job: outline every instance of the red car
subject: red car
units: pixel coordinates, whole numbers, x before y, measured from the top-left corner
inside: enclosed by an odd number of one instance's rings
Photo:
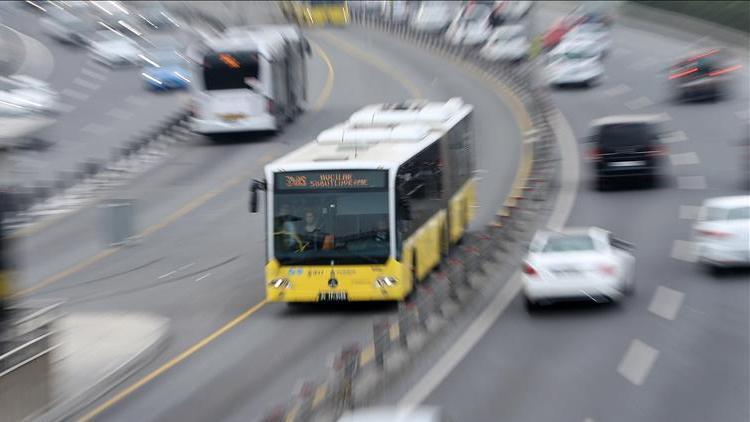
[[[576,22],[566,17],[565,18],[561,18],[555,21],[551,27],[547,30],[543,36],[542,43],[543,48],[547,50],[554,48],[560,42],[567,32],[574,27]]]

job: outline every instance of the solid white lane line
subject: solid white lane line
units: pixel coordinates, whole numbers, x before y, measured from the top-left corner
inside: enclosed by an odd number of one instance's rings
[[[635,338],[631,343],[617,368],[617,372],[632,383],[639,386],[643,384],[653,366],[654,363],[658,356],[659,351],[652,347]]]
[[[115,108],[107,112],[106,115],[110,117],[116,118],[122,120],[127,120],[131,119],[134,115],[134,113],[119,108]]]
[[[210,276],[211,274],[212,273],[207,273],[195,279],[195,282],[198,282]]]
[[[681,176],[677,178],[678,189],[694,190],[706,189],[706,181],[704,176]]]
[[[622,84],[620,84],[616,86],[603,91],[603,95],[607,97],[612,97],[624,94],[631,91],[632,90],[628,85]]]
[[[61,94],[70,97],[74,99],[83,101],[87,100],[90,96],[91,95],[87,94],[71,89],[66,88],[61,91]]]
[[[101,82],[105,81],[107,78],[107,76],[102,74],[99,72],[86,68],[82,68],[81,73],[90,78],[95,79]]]
[[[162,279],[170,276],[176,273],[178,271],[174,270],[157,277],[159,278],[157,279]]]
[[[629,101],[625,103],[625,106],[632,110],[636,110],[650,106],[654,104],[653,101],[646,97],[643,96]]]
[[[696,262],[695,251],[694,253],[695,248],[694,243],[690,241],[680,240],[674,240],[671,255],[672,258],[680,260],[687,262]]]
[[[435,364],[403,397],[399,403],[399,407],[413,409],[418,405],[441,383],[491,327],[516,295],[522,289],[522,281],[520,273],[516,273],[511,279],[499,292],[493,300],[455,343]]]
[[[100,84],[97,84],[87,80],[80,78],[76,78],[73,80],[73,84],[92,90],[97,90],[102,87],[101,86]]]
[[[700,206],[690,205],[681,205],[679,209],[679,218],[682,219],[693,220],[697,219],[699,213],[701,208]]]
[[[109,131],[110,129],[109,127],[96,123],[90,123],[81,128],[81,131],[87,133],[99,135],[103,134]]]
[[[566,223],[575,203],[580,176],[579,156],[578,149],[578,143],[571,127],[561,113],[557,112],[553,117],[554,118],[553,125],[557,125],[557,132],[561,158],[561,170],[560,187],[557,198],[547,224],[548,228],[555,230],[563,229]]]
[[[671,132],[665,136],[660,137],[661,142],[666,143],[672,143],[686,141],[688,138],[685,132],[683,131],[673,131],[675,132]]]
[[[669,158],[673,166],[686,165],[691,165],[698,164],[700,161],[698,155],[694,152],[688,152],[682,153],[670,154]]]
[[[682,304],[685,295],[681,292],[664,286],[658,286],[658,287],[650,304],[648,310],[653,313],[667,320],[674,320]]]

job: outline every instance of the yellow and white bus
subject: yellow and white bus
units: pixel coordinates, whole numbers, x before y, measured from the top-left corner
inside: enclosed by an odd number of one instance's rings
[[[265,181],[254,181],[251,187],[250,211],[257,212],[257,190],[266,190],[267,263],[265,269],[267,301],[295,302],[404,300],[461,238],[473,217],[475,197],[472,114],[473,106],[466,104],[458,97],[444,102],[411,101],[406,103],[371,105],[357,111],[345,122],[320,133],[316,140],[265,166]]]

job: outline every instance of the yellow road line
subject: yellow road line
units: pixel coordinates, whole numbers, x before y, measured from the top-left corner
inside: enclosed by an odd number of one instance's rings
[[[322,401],[325,397],[327,392],[327,386],[328,385],[324,384],[317,389],[313,398],[312,405],[313,408],[317,407]]]
[[[390,337],[390,339],[393,341],[399,338],[399,333],[400,335],[399,329],[399,325],[397,324],[392,324],[389,331]]]
[[[374,347],[371,343],[368,347],[363,350],[362,351],[360,355],[360,365],[365,365],[369,363],[370,361],[374,359],[375,352]]]
[[[285,419],[285,422],[294,422],[297,417],[298,412],[299,414],[300,403],[297,403],[287,415]]]
[[[329,57],[321,47],[316,43],[312,41],[309,41],[311,45],[316,52],[324,61],[328,69],[327,79],[323,88],[312,108],[313,111],[320,111],[325,103],[328,101],[334,85],[335,74],[333,65]]]
[[[316,33],[338,47],[340,49],[352,56],[372,65],[382,72],[388,75],[405,87],[412,98],[424,98],[418,87],[403,75],[374,55],[369,54],[338,38],[328,33],[320,31]]]
[[[79,421],[88,421],[93,419],[143,386],[186,359],[223,334],[227,332],[256,312],[264,306],[267,302],[263,300],[245,311],[235,318],[208,336],[202,339],[189,348],[123,390],[82,417]]]

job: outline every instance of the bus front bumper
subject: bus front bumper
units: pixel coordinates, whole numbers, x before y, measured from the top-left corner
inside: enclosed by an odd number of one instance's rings
[[[227,133],[259,131],[274,131],[278,129],[274,117],[267,114],[248,117],[244,119],[228,122],[220,120],[212,120],[192,118],[190,122],[191,128],[194,132],[205,135]]]
[[[319,290],[287,289],[278,289],[271,287],[266,287],[266,301],[271,302],[318,302],[322,303],[376,301],[402,301],[409,292],[402,286],[388,288],[365,288],[333,289],[323,291]]]

